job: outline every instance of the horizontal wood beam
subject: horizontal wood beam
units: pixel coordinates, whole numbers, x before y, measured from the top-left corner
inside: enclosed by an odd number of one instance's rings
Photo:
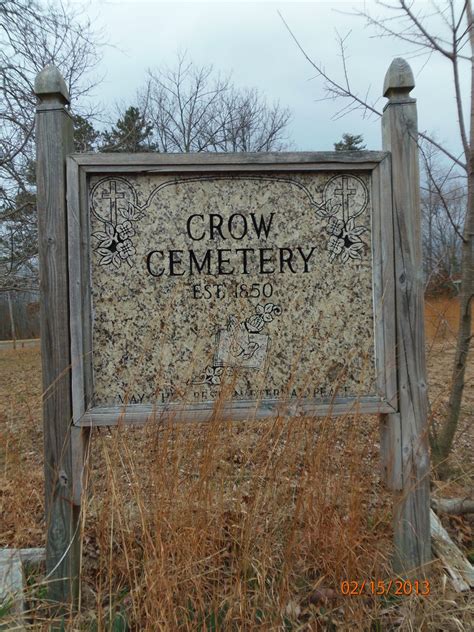
[[[263,166],[289,168],[297,166],[311,165],[326,169],[337,168],[348,170],[362,166],[367,169],[373,168],[387,157],[387,152],[373,151],[352,151],[350,152],[295,152],[261,153],[168,153],[100,153],[72,154],[71,158],[81,166],[110,167],[131,166],[142,167],[146,169],[154,167],[171,168],[175,166],[205,167],[208,171],[214,167],[227,166],[238,166],[244,169],[250,169]]]

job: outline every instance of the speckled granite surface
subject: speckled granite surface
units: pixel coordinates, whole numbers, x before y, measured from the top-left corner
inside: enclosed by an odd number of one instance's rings
[[[369,395],[375,392],[369,175],[332,173],[279,173],[223,176],[161,175],[137,175],[93,177],[90,181],[93,323],[95,405],[113,405],[123,403],[161,403],[173,400],[200,402],[214,399],[223,384],[230,385],[235,399],[329,397],[336,386],[340,395]]]

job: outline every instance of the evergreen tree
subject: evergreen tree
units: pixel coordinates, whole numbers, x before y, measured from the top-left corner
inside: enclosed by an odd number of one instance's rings
[[[140,111],[137,107],[132,106],[127,109],[122,117],[118,119],[115,127],[110,130],[103,133],[103,144],[100,149],[104,152],[127,152],[132,153],[153,151],[154,147],[151,141],[152,127],[144,118]]]
[[[74,146],[76,152],[88,152],[95,151],[97,147],[97,144],[100,134],[87,119],[78,114],[73,115],[74,129]]]
[[[340,142],[334,143],[334,147],[335,151],[360,151],[365,149],[367,145],[362,145],[363,141],[363,135],[355,135],[348,133],[344,133]]]

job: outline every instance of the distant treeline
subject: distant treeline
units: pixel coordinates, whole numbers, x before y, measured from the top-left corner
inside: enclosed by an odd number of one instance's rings
[[[22,291],[15,290],[0,292],[0,340],[39,338],[40,334],[39,309],[39,293],[36,291]]]

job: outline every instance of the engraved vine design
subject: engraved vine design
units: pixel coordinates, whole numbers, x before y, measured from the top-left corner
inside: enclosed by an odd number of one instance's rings
[[[102,230],[91,233],[98,242],[94,250],[100,255],[99,266],[106,266],[110,265],[119,269],[123,263],[133,267],[133,257],[136,253],[132,238],[136,235],[135,223],[144,217],[144,213],[137,203],[136,191],[125,178],[112,177],[103,179],[96,184],[91,192],[91,210],[95,217],[102,222]]]
[[[318,215],[327,220],[326,230],[330,235],[327,245],[330,263],[334,262],[338,257],[344,265],[350,259],[361,260],[363,251],[367,248],[367,244],[360,237],[369,230],[365,227],[356,225],[356,217],[360,216],[367,208],[369,196],[366,185],[358,176],[343,174],[332,177],[325,185],[323,195],[324,211]]]

